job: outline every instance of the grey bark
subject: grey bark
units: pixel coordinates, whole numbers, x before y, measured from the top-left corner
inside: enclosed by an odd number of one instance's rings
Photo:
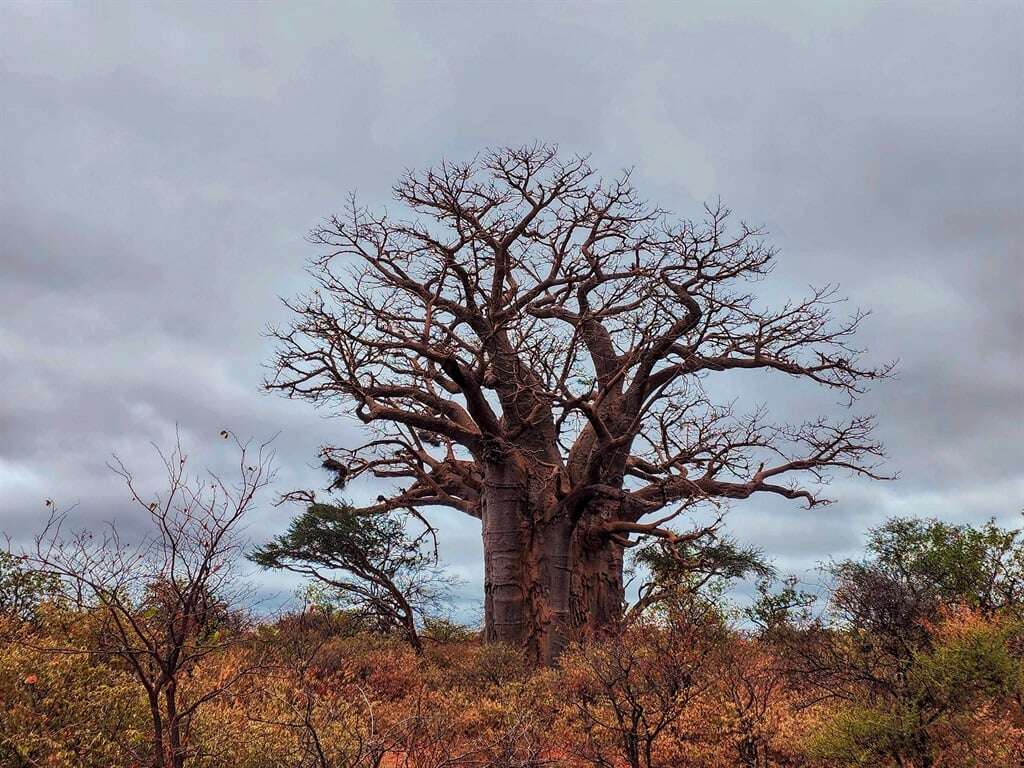
[[[569,518],[558,506],[553,487],[544,480],[542,467],[517,468],[512,462],[502,462],[488,467],[482,517],[485,566],[485,640],[526,648],[527,655],[543,664],[553,664],[570,640],[591,636],[614,626],[621,616],[624,596],[622,548],[606,537],[594,534],[592,526]],[[580,517],[581,521],[595,518],[593,511]]]

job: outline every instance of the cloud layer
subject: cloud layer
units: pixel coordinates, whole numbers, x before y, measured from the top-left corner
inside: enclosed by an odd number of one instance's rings
[[[201,5],[5,4],[1,9],[0,128],[0,527],[19,540],[38,525],[44,497],[79,505],[76,514],[87,523],[114,518],[131,527],[123,492],[104,465],[112,451],[149,473],[149,441],[166,444],[177,425],[199,461],[218,465],[220,428],[263,437],[279,431],[280,489],[321,482],[313,461],[318,444],[354,442],[356,426],[260,392],[270,350],[260,330],[285,315],[278,299],[306,286],[304,233],[355,189],[367,203],[388,203],[390,184],[404,168],[469,157],[484,146],[546,140],[586,153],[609,174],[629,165],[646,196],[686,216],[719,196],[745,219],[766,224],[783,255],[765,291],[775,297],[838,280],[853,304],[875,310],[861,338],[877,361],[900,358],[900,379],[879,386],[862,404],[877,413],[899,483],[836,482],[837,505],[818,513],[760,501],[736,509],[730,520],[738,538],[761,546],[786,569],[799,571],[857,548],[864,528],[893,513],[1015,521],[1024,501],[1021,260],[1024,183],[1021,5],[997,4],[868,4],[844,9],[832,4],[626,5],[599,4]],[[777,378],[753,376],[729,381],[730,391],[789,416],[835,407]],[[444,557],[469,581],[466,600],[477,600],[481,572],[478,524],[450,515],[443,517]],[[258,539],[282,529],[290,512],[266,507],[254,520],[249,533]]]

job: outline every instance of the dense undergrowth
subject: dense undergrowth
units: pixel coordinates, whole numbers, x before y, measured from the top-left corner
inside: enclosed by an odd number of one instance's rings
[[[400,638],[370,630],[349,612],[311,606],[273,621],[247,624],[229,612],[216,613],[199,640],[212,650],[180,673],[174,682],[178,711],[193,707],[181,721],[179,750],[157,759],[147,695],[112,636],[109,615],[100,609],[77,608],[37,583],[38,603],[22,599],[4,618],[0,665],[0,766],[137,766],[160,765],[322,768],[520,766],[751,766],[1016,766],[1024,755],[1024,711],[1022,707],[1022,631],[1015,583],[1009,585],[1005,566],[976,576],[997,579],[990,585],[966,577],[962,561],[946,573],[958,586],[935,577],[878,583],[882,570],[875,558],[839,566],[827,614],[812,616],[795,590],[766,592],[759,604],[744,614],[706,592],[677,593],[609,638],[572,645],[557,668],[530,670],[514,648],[483,645],[474,632],[442,621],[424,627],[421,653]],[[140,605],[135,621],[166,621],[153,605]],[[922,615],[925,587],[944,598]],[[907,574],[924,566],[899,559]],[[18,564],[6,561],[7,581]]]

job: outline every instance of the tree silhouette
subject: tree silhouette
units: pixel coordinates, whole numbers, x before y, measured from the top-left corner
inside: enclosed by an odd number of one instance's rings
[[[650,536],[684,544],[715,535],[724,501],[768,494],[820,505],[819,484],[835,469],[876,477],[881,448],[871,437],[872,419],[858,416],[842,422],[819,419],[796,425],[772,424],[763,408],[745,415],[713,401],[706,390],[712,374],[739,369],[770,371],[814,382],[851,398],[890,369],[864,366],[850,340],[864,313],[836,319],[837,289],[829,285],[772,311],[758,304],[749,285],[770,270],[775,253],[755,227],[730,223],[730,212],[720,205],[708,207],[703,221],[678,221],[639,198],[626,173],[611,181],[599,177],[584,157],[561,158],[551,146],[491,150],[464,164],[446,162],[426,172],[407,172],[394,188],[395,198],[412,213],[406,218],[369,211],[355,203],[314,231],[310,239],[324,250],[310,264],[317,287],[286,305],[295,313],[291,326],[272,329],[278,349],[268,388],[353,414],[372,429],[373,439],[356,449],[324,449],[328,459],[344,467],[345,482],[369,475],[399,483],[362,513],[450,506],[482,521],[485,556],[485,637],[526,647],[534,659],[549,663],[576,632],[595,632],[618,621],[623,605],[622,550]],[[710,521],[680,535],[668,523],[700,505],[711,505]]]

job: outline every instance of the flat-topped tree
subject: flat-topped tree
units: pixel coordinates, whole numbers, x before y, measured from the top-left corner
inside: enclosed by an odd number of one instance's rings
[[[715,535],[721,501],[768,493],[818,506],[820,484],[834,468],[875,477],[881,447],[871,439],[871,419],[859,417],[836,423],[820,418],[798,426],[772,425],[762,408],[742,417],[706,395],[710,374],[736,369],[762,369],[812,381],[851,397],[888,370],[862,366],[849,341],[863,315],[835,319],[836,291],[830,286],[772,312],[757,305],[749,284],[769,271],[775,253],[755,228],[729,224],[729,210],[712,206],[700,222],[678,221],[637,197],[627,172],[612,181],[599,178],[584,157],[560,158],[552,146],[489,150],[465,165],[446,162],[426,172],[407,172],[393,190],[408,214],[374,213],[354,203],[311,234],[323,253],[310,263],[319,287],[289,304],[295,315],[292,326],[272,331],[279,347],[269,388],[354,414],[372,429],[375,438],[358,449],[324,449],[346,481],[366,475],[398,481],[398,489],[362,510],[366,513],[448,506],[482,520],[485,561],[485,638],[525,646],[537,661],[550,663],[573,634],[609,627],[622,615],[624,549],[646,537],[688,542]],[[700,504],[710,504],[711,522],[687,534],[675,533],[671,521]]]

